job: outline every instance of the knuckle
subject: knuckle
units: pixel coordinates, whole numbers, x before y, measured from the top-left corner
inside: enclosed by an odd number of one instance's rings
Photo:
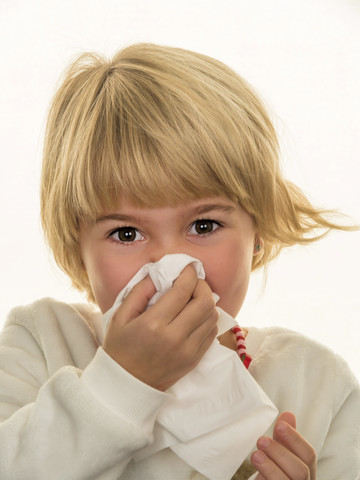
[[[219,320],[219,313],[214,307],[212,314],[212,318],[213,322],[217,325]]]
[[[304,465],[300,468],[298,478],[300,480],[309,480],[310,476],[310,470],[307,465]]]
[[[180,303],[185,304],[190,300],[191,296],[191,292],[188,285],[184,284],[177,284],[176,287],[176,294],[177,298]]]
[[[309,449],[307,453],[305,461],[307,466],[312,465],[316,463],[316,452],[314,448],[313,447],[309,447]]]
[[[140,327],[146,335],[151,336],[157,337],[161,335],[161,322],[156,318],[148,318],[142,322]]]
[[[209,335],[212,335],[214,332],[214,334],[218,332],[218,324],[219,316],[217,311],[215,310],[211,312],[210,313],[206,320],[207,327],[207,331]]]
[[[219,329],[217,324],[215,324],[212,330],[212,335],[214,338],[217,337],[218,333],[219,333]]]
[[[199,343],[192,340],[189,340],[183,344],[183,348],[180,349],[180,357],[184,365],[192,366],[198,363],[197,359],[199,355]]]
[[[211,315],[211,314],[215,314],[216,310],[215,309],[215,304],[213,299],[211,295],[202,295],[197,298],[198,304],[199,309],[206,314]],[[217,319],[217,314],[216,317]]]
[[[200,291],[204,294],[213,299],[213,294],[209,285],[206,280],[202,279],[198,279],[197,282],[197,287],[202,290]]]
[[[121,322],[122,310],[121,306],[119,306],[112,315],[112,316],[109,322],[109,326],[111,324],[115,324]]]
[[[218,335],[219,329],[217,324],[214,324],[210,330],[209,328],[208,337],[209,341],[212,342]]]

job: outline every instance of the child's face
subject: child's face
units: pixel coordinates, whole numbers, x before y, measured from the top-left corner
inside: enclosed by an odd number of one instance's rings
[[[80,228],[80,244],[82,259],[86,269],[95,299],[102,312],[107,311],[113,304],[117,295],[144,264],[160,260],[165,254],[176,253],[184,253],[201,260],[204,266],[207,281],[212,290],[220,296],[218,305],[233,316],[237,314],[244,300],[248,285],[254,251],[255,231],[252,217],[239,205],[224,197],[216,197],[193,201],[176,207],[154,208],[140,208],[124,200],[118,209],[103,212],[94,223],[82,224]]]

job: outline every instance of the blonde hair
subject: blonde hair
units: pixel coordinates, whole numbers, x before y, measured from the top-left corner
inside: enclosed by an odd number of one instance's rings
[[[110,61],[96,54],[84,54],[70,66],[53,100],[49,114],[44,150],[41,190],[41,212],[44,231],[57,263],[71,278],[75,287],[86,291],[93,298],[86,272],[82,264],[79,246],[79,223],[95,218],[103,209],[117,205],[122,195],[140,206],[164,206],[204,197],[223,195],[241,204],[253,217],[263,245],[261,254],[254,256],[253,269],[259,268],[275,257],[283,247],[313,241],[323,236],[317,229],[341,228],[326,219],[325,212],[317,210],[294,184],[284,179],[279,167],[279,151],[276,133],[263,104],[250,86],[232,70],[217,60],[186,50],[147,44],[138,44],[123,49]]]

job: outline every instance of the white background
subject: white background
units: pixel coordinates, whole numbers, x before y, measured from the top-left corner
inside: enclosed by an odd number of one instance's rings
[[[47,108],[60,74],[74,55],[84,51],[99,51],[109,55],[128,44],[145,41],[192,49],[217,58],[230,65],[255,86],[269,104],[281,137],[284,167],[289,178],[299,184],[316,204],[345,211],[360,223],[359,163],[360,119],[360,3],[354,0],[183,0],[177,3],[167,0],[0,0],[0,145],[1,151],[0,200],[0,325],[11,307],[46,295],[68,301],[84,298],[71,290],[69,282],[56,268],[44,244],[40,227],[38,194],[43,134]],[[325,343],[345,357],[360,379],[360,296],[359,291],[360,233],[335,233],[313,246],[288,249],[269,269],[266,287],[262,275],[254,275],[247,300],[239,316],[241,325],[280,325],[301,331]]]

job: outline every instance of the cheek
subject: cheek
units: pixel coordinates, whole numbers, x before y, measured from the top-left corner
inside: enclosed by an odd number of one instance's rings
[[[250,247],[237,244],[229,247],[214,258],[204,262],[206,275],[206,279],[212,290],[221,297],[217,305],[234,317],[237,315],[244,301],[248,287],[251,270],[252,258],[253,251]]]
[[[118,294],[127,284],[137,271],[135,266],[127,264],[127,262],[122,261],[120,266],[116,258],[110,256],[108,257],[94,258],[86,264],[87,271],[92,289],[96,302],[103,313],[111,308]]]

